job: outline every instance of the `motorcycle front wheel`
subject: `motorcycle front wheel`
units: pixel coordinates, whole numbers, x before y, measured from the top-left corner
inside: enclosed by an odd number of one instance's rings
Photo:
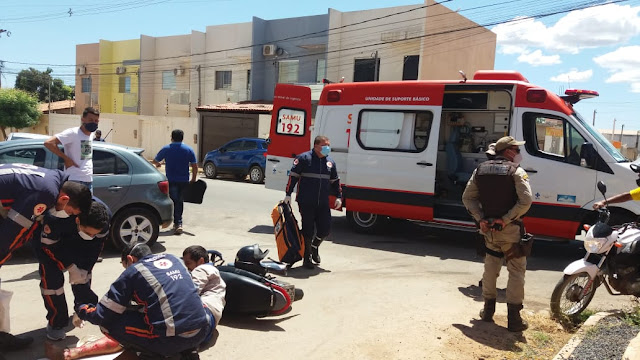
[[[579,315],[588,305],[592,299],[599,284],[598,278],[592,280],[586,272],[570,275],[565,275],[556,285],[552,294],[550,304],[552,316],[557,319],[565,317],[573,317]]]

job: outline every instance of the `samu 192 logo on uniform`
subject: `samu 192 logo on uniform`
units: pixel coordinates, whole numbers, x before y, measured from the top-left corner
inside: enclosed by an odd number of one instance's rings
[[[171,268],[173,264],[172,263],[170,260],[166,259],[160,259],[155,261],[154,260],[153,264],[156,268],[164,270],[167,269]]]

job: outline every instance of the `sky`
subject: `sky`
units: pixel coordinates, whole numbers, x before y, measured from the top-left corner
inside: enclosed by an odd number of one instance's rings
[[[570,88],[596,90],[601,94],[598,98],[582,100],[575,107],[589,123],[595,118],[595,128],[612,129],[615,120],[615,130],[640,130],[640,0],[441,0],[441,4],[494,31],[498,39],[494,69],[520,71],[530,82],[558,93]],[[15,74],[30,67],[43,70],[51,66],[54,78],[61,78],[68,84],[73,85],[75,69],[75,48],[77,44],[95,43],[102,39],[111,41],[137,39],[143,34],[155,37],[188,34],[193,30],[205,32],[207,26],[251,21],[253,16],[265,19],[273,19],[324,14],[331,8],[344,12],[396,6],[425,4],[419,0],[327,0],[323,1],[285,0],[84,0],[1,0],[0,5],[0,60],[5,62],[1,80],[3,88],[15,86]]]

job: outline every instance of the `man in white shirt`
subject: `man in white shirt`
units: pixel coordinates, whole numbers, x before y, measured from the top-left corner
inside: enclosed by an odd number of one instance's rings
[[[69,180],[81,183],[88,187],[92,191],[92,177],[93,173],[92,150],[92,133],[97,130],[99,121],[99,111],[91,107],[87,107],[83,112],[81,120],[81,126],[67,129],[47,139],[44,144],[47,149],[64,160],[65,164],[65,171],[69,176]],[[64,152],[59,149],[57,145],[63,145]]]

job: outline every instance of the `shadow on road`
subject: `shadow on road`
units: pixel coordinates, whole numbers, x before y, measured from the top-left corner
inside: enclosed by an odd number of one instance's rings
[[[273,234],[274,232],[274,226],[272,225],[257,225],[247,231],[251,233],[266,234]]]
[[[499,326],[494,323],[485,322],[475,319],[470,321],[471,326],[460,324],[453,324],[453,326],[462,332],[468,338],[478,343],[491,348],[502,351],[511,351],[517,354],[518,350],[517,343],[526,343],[527,341],[525,337],[520,333],[511,333],[505,328]]]
[[[299,315],[293,315],[277,318],[256,318],[251,316],[231,314],[224,314],[219,325],[234,328],[267,332],[272,331],[284,331],[284,329],[277,324],[297,316]]]
[[[475,233],[429,227],[411,221],[395,220],[390,223],[385,230],[375,234],[363,234],[355,233],[348,225],[345,217],[333,217],[332,234],[329,239],[336,244],[388,251],[421,257],[425,256],[438,257],[442,259],[454,259],[480,263],[484,260],[475,253]],[[544,270],[561,271],[571,262],[584,256],[585,252],[581,241],[554,242],[537,240],[534,244],[532,254],[528,257],[527,266],[528,271]]]
[[[458,290],[464,295],[474,300],[474,301],[483,302],[484,300],[482,296],[482,288],[479,283],[478,285],[470,285],[466,287],[458,287]],[[497,291],[498,292],[497,297],[497,303],[506,303],[506,289],[502,289],[498,288]]]

